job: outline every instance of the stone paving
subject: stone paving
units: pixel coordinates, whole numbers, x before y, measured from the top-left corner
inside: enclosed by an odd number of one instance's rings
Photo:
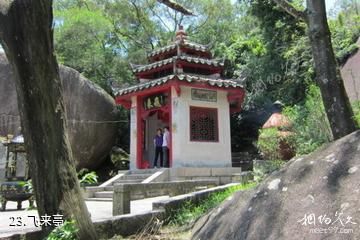
[[[0,212],[0,238],[12,235],[12,234],[28,232],[35,231],[41,227],[35,227],[34,218],[38,219],[37,212],[36,210],[24,210],[29,206],[27,201],[23,203],[23,210],[16,210],[16,202],[7,202],[7,210],[4,212]],[[112,217],[112,202],[86,201],[87,206],[91,215],[92,220],[100,220]],[[156,201],[166,199],[170,196],[159,196],[161,197],[150,198],[141,200],[131,201],[131,214],[136,214],[148,212],[152,210],[152,203]]]

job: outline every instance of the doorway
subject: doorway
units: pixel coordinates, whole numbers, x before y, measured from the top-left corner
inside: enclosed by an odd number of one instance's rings
[[[143,152],[143,161],[148,163],[146,164],[148,168],[154,168],[155,149],[154,142],[153,140],[156,134],[157,130],[157,129],[161,128],[162,129],[167,126],[169,125],[169,123],[168,114],[161,111],[161,110],[157,110],[153,112],[149,114],[149,115],[145,121],[144,147]],[[160,159],[158,159],[157,166],[158,167],[160,167]]]
[[[145,169],[154,167],[154,161],[155,153],[154,138],[156,134],[156,130],[159,128],[163,129],[166,126],[171,126],[171,106],[170,101],[171,97],[171,93],[170,89],[166,89],[168,90],[150,94],[143,96],[138,96],[137,101],[137,130],[138,128],[137,137],[137,155],[136,160],[138,169]],[[169,154],[169,166],[171,166],[172,155],[171,152],[171,135],[170,133]]]

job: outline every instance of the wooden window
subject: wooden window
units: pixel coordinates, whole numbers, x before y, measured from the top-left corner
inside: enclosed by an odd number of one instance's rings
[[[190,108],[190,141],[213,142],[218,142],[218,109],[214,108],[191,107]]]

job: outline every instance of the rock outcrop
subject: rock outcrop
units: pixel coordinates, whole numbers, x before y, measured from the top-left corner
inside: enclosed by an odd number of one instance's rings
[[[280,170],[271,174],[254,190],[239,192],[226,201],[222,205],[199,220],[194,227],[192,239],[197,240],[230,240],[234,239],[249,240],[274,240],[305,239],[309,240],[328,239],[360,239],[360,130],[328,145],[308,156],[292,159]]]
[[[349,57],[346,62],[341,68],[341,75],[343,79],[345,89],[346,89],[349,99],[352,102],[359,101],[360,99],[360,67],[359,69],[360,61],[360,50],[357,50],[353,55]],[[360,49],[360,37],[357,42],[357,44]]]
[[[63,86],[64,99],[68,124],[68,132],[69,138],[78,169],[85,168],[93,169],[100,165],[106,156],[111,150],[114,144],[117,132],[117,125],[114,121],[118,120],[118,114],[113,98],[97,85],[91,82],[74,69],[64,66],[60,66],[60,76]],[[5,55],[0,53],[0,135],[12,134],[16,135],[19,133],[20,121],[16,92],[13,73]]]

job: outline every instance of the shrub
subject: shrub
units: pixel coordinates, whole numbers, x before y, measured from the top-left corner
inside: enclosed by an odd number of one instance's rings
[[[24,185],[24,186],[27,190],[29,193],[33,193],[33,186],[32,181],[30,178]]]
[[[288,160],[294,156],[294,152],[292,148],[289,143],[289,138],[291,135],[291,133],[285,131],[285,132],[281,131],[276,128],[268,128],[260,130],[259,138],[257,144],[258,148],[261,152],[266,160]]]
[[[272,160],[279,159],[281,158],[279,150],[279,145],[280,141],[279,136],[279,131],[275,128],[268,128],[264,129],[260,130],[259,138],[257,144],[258,147],[266,159]]]
[[[47,240],[76,240],[78,239],[76,233],[77,235],[78,230],[75,224],[75,221],[73,220],[69,221],[65,221],[64,224],[58,227],[57,227],[48,235]]]
[[[231,187],[230,187],[223,191],[215,193],[210,194],[209,197],[201,201],[197,204],[191,201],[186,202],[178,209],[171,212],[167,223],[180,226],[187,225],[193,223],[200,217],[209,211],[217,206],[227,198],[232,195],[237,191],[242,190],[247,190],[252,188],[258,185],[252,181],[251,183],[241,184]]]
[[[360,126],[360,101],[355,101],[357,102],[352,103],[352,106],[354,114],[354,118],[358,126]]]
[[[80,184],[94,184],[98,183],[98,177],[95,171],[90,172],[89,173],[87,169],[83,169],[79,171],[78,176]]]
[[[288,107],[284,109],[284,114],[292,121],[294,134],[289,137],[289,141],[294,148],[296,149],[296,153],[301,155],[311,153],[323,144],[328,142],[332,140],[332,135],[330,127],[326,114],[325,109],[323,105],[320,91],[318,87],[311,84],[307,92],[306,99],[303,105],[296,105],[292,107]]]
[[[269,174],[280,169],[286,162],[287,161],[281,160],[271,160],[267,161],[261,160],[255,160],[254,163],[253,169],[254,179],[255,182],[260,182]]]

